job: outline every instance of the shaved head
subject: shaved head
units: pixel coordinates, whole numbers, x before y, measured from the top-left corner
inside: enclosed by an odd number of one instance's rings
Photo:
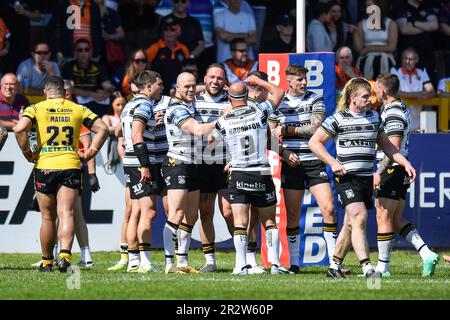
[[[195,99],[196,89],[196,79],[194,75],[190,73],[186,72],[183,72],[178,75],[177,79],[176,90],[176,97],[186,102],[191,102]]]
[[[239,82],[233,84],[229,87],[228,92],[231,95],[229,96],[236,97],[246,95],[247,91],[247,89],[244,83]]]
[[[242,105],[242,103],[246,104],[248,95],[248,91],[246,85],[243,83],[239,82],[231,85],[228,90],[229,98],[230,101],[233,107],[236,106]]]
[[[196,80],[195,76],[191,73],[187,72],[183,72],[179,74],[177,78],[177,85],[179,86],[180,84],[190,80],[196,81]]]

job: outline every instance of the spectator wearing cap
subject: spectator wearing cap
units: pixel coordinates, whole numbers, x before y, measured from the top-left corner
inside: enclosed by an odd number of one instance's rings
[[[16,75],[12,73],[7,73],[1,78],[0,85],[0,127],[4,126],[3,127],[10,132],[18,121],[21,113],[29,104],[28,100],[22,95],[17,93],[18,91],[18,81]]]
[[[275,39],[271,41],[264,43],[261,52],[268,53],[284,53],[295,52],[296,46],[295,47],[294,30],[294,21],[292,17],[288,14],[284,14],[278,17],[275,28],[276,28],[277,34]]]
[[[178,39],[181,33],[181,27],[175,20],[173,17],[164,17],[161,21],[162,38],[150,45],[146,50],[147,57],[151,65],[151,69],[161,74],[164,85],[164,94],[168,95],[173,83],[175,83],[177,77],[180,72],[183,61],[189,58],[190,54],[187,46],[179,42]]]
[[[185,44],[188,48],[190,53],[190,59],[196,59],[201,55],[205,48],[205,44],[204,40],[201,26],[199,20],[189,15],[187,11],[190,5],[190,0],[172,0],[173,7],[173,11],[166,17],[170,17],[174,19],[176,23],[180,25],[181,29],[181,34],[178,39],[181,43]]]
[[[248,53],[249,47],[244,39],[237,38],[231,41],[230,46],[230,51],[233,58],[226,60],[223,64],[226,71],[229,84],[232,84],[237,82],[241,82],[247,78],[249,73],[258,69],[258,65],[257,61],[248,58]]]
[[[241,4],[242,0],[228,0],[228,8],[220,11],[214,15],[214,26],[217,39],[217,62],[221,63],[232,57],[229,48],[229,44],[233,39],[242,38],[246,41],[249,46],[256,44],[257,40],[256,24],[254,16],[241,10]],[[248,54],[250,59],[254,59],[253,49],[250,46]]]

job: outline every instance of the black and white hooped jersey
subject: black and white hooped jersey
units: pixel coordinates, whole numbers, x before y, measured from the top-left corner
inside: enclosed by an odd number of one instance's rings
[[[336,113],[329,117],[322,123],[321,128],[328,134],[333,137],[336,145],[337,159],[346,169],[349,174],[361,176],[371,176],[373,172],[375,156],[376,156],[376,143],[379,133],[383,132],[384,128],[380,116],[377,111],[371,110],[360,113],[351,112],[348,108],[345,111]]]
[[[151,124],[155,125],[154,116],[154,101],[142,94],[137,94],[134,98],[127,103],[122,112],[120,117],[125,145],[125,156],[123,160],[123,165],[131,167],[139,167],[140,163],[134,152],[132,137],[132,121],[140,121],[146,124],[143,136],[144,142],[147,145],[147,149],[150,153],[151,147],[151,137],[153,128]],[[148,160],[152,163],[151,159]]]
[[[153,117],[152,120],[150,140],[150,147],[149,154],[151,163],[162,163],[164,159],[167,154],[169,148],[166,135],[166,131],[164,121],[160,124],[157,125],[155,121],[155,117]],[[169,103],[171,98],[168,96],[161,96],[161,99],[159,101],[155,101],[153,111],[155,115],[161,112],[165,114]]]
[[[325,115],[326,109],[323,97],[311,91],[307,91],[304,95],[297,97],[293,97],[287,94],[285,96],[277,110],[269,118],[269,122],[275,122],[282,127],[284,125],[289,126],[300,127],[312,124],[311,123],[311,115],[316,113]],[[282,141],[283,147],[284,147],[296,153],[299,157],[300,161],[319,160],[310,150],[308,145],[309,139],[298,136],[285,136]]]
[[[224,93],[214,97],[204,92],[197,95],[195,100],[196,118],[200,123],[210,123],[216,121],[223,113],[226,108],[230,106],[227,93]],[[226,164],[227,157],[225,145],[221,138],[213,143],[208,145],[206,137],[202,142],[202,159],[197,159],[203,161],[203,163],[210,164],[216,163],[217,164]]]
[[[196,162],[196,138],[192,135],[183,131],[180,127],[191,118],[195,120],[196,111],[193,103],[186,103],[176,98],[172,98],[169,103],[166,112],[164,120],[166,130],[166,134],[169,147],[167,154],[170,157],[189,164]],[[199,151],[201,153],[201,147]]]
[[[255,107],[249,105],[233,108],[231,112],[224,117],[219,118],[213,131],[212,134],[216,139],[222,136],[224,139],[231,157],[231,162],[230,171],[261,171],[270,172],[270,165],[266,154],[267,144],[267,125],[268,117],[274,110],[272,101],[264,101]]]
[[[405,158],[408,154],[409,135],[410,121],[410,112],[402,100],[394,100],[391,104],[384,106],[381,115],[382,122],[384,127],[384,130],[387,136],[395,136],[402,137],[400,148],[400,152]],[[380,149],[378,149],[377,154],[377,162],[381,161],[384,157],[384,152]],[[395,162],[394,165],[398,165]]]

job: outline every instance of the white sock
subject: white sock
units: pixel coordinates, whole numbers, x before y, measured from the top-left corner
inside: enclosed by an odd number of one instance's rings
[[[300,229],[301,228],[298,227],[294,228],[287,228],[287,234],[290,258],[290,265],[292,265],[299,266],[300,260]]]
[[[337,236],[337,223],[329,224],[324,223],[323,230],[324,237],[326,242],[327,250],[330,263],[332,259],[334,254],[335,247]]]
[[[404,237],[410,244],[412,244],[419,253],[423,261],[424,260],[432,253],[432,252],[424,242],[419,234],[417,230],[413,225],[409,224],[402,229],[404,229],[410,225],[410,229]],[[402,230],[401,233],[402,237],[403,235]]]
[[[247,264],[253,266],[257,266],[256,255],[257,243],[255,242],[249,242],[247,248],[246,258],[247,260]]]
[[[378,253],[378,262],[376,267],[376,271],[385,272],[389,271],[390,265],[390,259],[393,242],[394,237],[394,233],[392,232],[390,233],[378,233],[377,235]]]
[[[191,239],[192,228],[194,227],[183,223],[181,223],[179,229],[178,247],[177,258],[177,266],[182,266],[180,267],[187,266],[188,264],[188,255]]]
[[[205,256],[206,264],[209,265],[216,265],[215,247],[215,243],[213,241],[212,243],[206,244],[202,244],[202,250]]]
[[[247,264],[252,266],[256,266],[257,265],[256,256],[256,252],[247,252],[246,255]]]
[[[59,253],[59,249],[58,251],[59,248],[57,243],[55,246],[54,244],[53,253],[54,258],[56,261]]]
[[[342,264],[342,260],[338,258],[334,257],[330,260],[330,268],[335,270],[339,270],[341,268]]]
[[[362,265],[363,274],[366,275],[366,274],[369,270],[373,269],[373,268],[370,262],[367,262],[363,264]]]
[[[132,250],[129,249],[128,254],[129,259],[128,264],[129,267],[135,267],[139,265],[140,263],[140,259],[139,250],[135,249],[137,250],[130,249]]]
[[[235,267],[241,269],[245,266],[247,265],[246,257],[247,245],[247,235],[246,228],[242,226],[240,227],[235,227],[233,238],[233,240],[236,252],[236,258]]]
[[[139,248],[140,262],[140,266],[144,268],[148,268],[151,264],[150,244],[151,243],[139,243]]]
[[[164,249],[165,255],[165,261],[166,265],[168,264],[172,264],[174,263],[174,259],[175,249],[174,247],[177,240],[177,233],[178,225],[176,225],[168,222],[164,225],[163,234]]]
[[[279,256],[279,232],[277,227],[270,227],[265,231],[266,243],[268,250],[268,261],[273,264],[280,265]]]
[[[90,250],[89,246],[85,247],[82,247],[80,248],[81,252],[81,261],[86,262],[84,263],[91,262],[92,262],[92,259]]]

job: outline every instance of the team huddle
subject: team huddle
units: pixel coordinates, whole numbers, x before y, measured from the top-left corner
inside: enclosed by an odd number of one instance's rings
[[[165,259],[164,273],[198,273],[218,271],[215,252],[215,233],[213,221],[216,198],[234,243],[236,256],[233,274],[240,275],[267,273],[256,260],[257,233],[259,222],[264,228],[271,274],[300,274],[300,233],[299,220],[304,192],[307,188],[316,199],[324,220],[323,231],[330,262],[326,275],[333,278],[345,278],[349,271],[342,265],[346,254],[352,246],[366,277],[388,277],[390,273],[390,256],[395,232],[399,233],[417,249],[424,263],[422,276],[432,276],[440,257],[428,248],[413,225],[402,216],[408,185],[415,180],[416,172],[407,159],[409,130],[409,110],[398,97],[399,80],[395,75],[386,74],[378,76],[375,87],[378,99],[383,102],[381,115],[370,106],[371,85],[363,77],[347,81],[335,113],[327,118],[324,100],[321,96],[307,90],[307,69],[299,65],[290,65],[286,70],[287,92],[268,82],[266,73],[253,71],[245,81],[227,85],[226,71],[221,64],[213,64],[207,69],[202,89],[192,74],[184,72],[177,76],[175,97],[162,96],[163,87],[161,77],[157,72],[147,70],[134,75],[130,81],[134,97],[126,105],[121,114],[121,125],[114,133],[119,137],[118,150],[121,156],[126,180],[125,196],[126,210],[121,231],[121,259],[111,270],[145,273],[158,271],[151,258],[151,242],[152,222],[157,213],[157,199],[161,197],[167,219],[163,232]],[[37,197],[43,218],[41,229],[42,260],[39,271],[53,271],[54,219],[59,218],[58,238],[60,242],[58,269],[64,272],[70,267],[73,236],[73,218],[70,214],[76,193],[80,188],[80,161],[86,161],[94,157],[105,141],[108,129],[101,120],[87,108],[65,100],[62,79],[50,76],[44,92],[47,100],[27,108],[15,129],[17,140],[27,160],[36,162],[35,177]],[[279,262],[280,236],[275,217],[277,199],[266,149],[276,151],[281,157],[281,186],[284,192],[287,217],[286,233],[289,241],[290,267],[285,269]],[[376,267],[371,264],[366,233],[367,210],[373,207],[374,193],[376,198],[378,261]],[[198,218],[205,264],[199,271],[188,265],[192,229]],[[344,222],[338,237],[338,231],[330,179],[327,174],[326,165],[330,166],[339,203],[345,210]],[[82,153],[77,148],[79,131],[82,124],[95,133],[91,146]],[[26,134],[34,125],[38,133],[38,150],[31,150]],[[333,138],[336,145],[336,158],[330,155],[324,145]],[[55,103],[54,114],[49,114],[48,101]],[[373,173],[375,157],[379,161],[378,169]]]

